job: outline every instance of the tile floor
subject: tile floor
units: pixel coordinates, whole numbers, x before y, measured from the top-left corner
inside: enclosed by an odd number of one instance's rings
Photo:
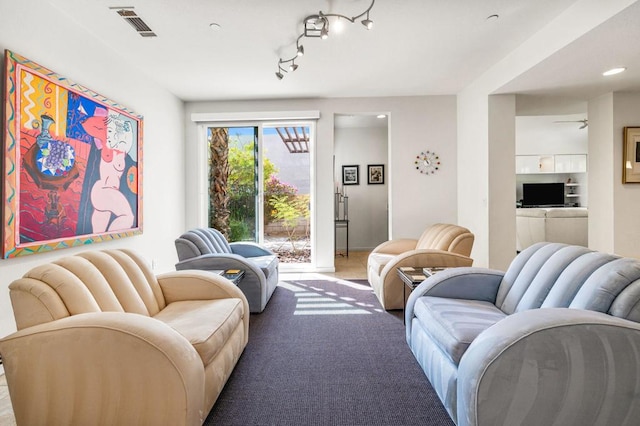
[[[342,279],[366,279],[366,265],[369,252],[358,252],[350,251],[349,256],[339,255],[335,258],[335,273],[310,274],[308,273],[283,274],[282,279],[300,279],[304,276],[312,276],[315,278],[320,279],[328,277],[332,277]],[[16,424],[11,405],[6,380],[3,373],[0,377],[0,426],[15,426]]]

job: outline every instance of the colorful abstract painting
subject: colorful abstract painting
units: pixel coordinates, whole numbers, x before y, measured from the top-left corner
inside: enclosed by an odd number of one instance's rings
[[[142,117],[95,93],[7,49],[5,53],[4,158],[2,257],[8,258],[130,236],[142,233]]]

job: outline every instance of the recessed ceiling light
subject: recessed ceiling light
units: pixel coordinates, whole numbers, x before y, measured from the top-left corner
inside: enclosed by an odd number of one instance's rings
[[[499,19],[499,15],[497,14],[491,14],[493,15],[489,15],[486,19],[486,21],[495,21]]]
[[[212,30],[217,31],[221,29],[221,28],[220,24],[216,23],[212,23],[209,25]]]
[[[626,69],[626,67],[617,67],[619,68],[614,68],[607,71],[603,72],[602,76],[609,76],[621,73],[625,71]]]

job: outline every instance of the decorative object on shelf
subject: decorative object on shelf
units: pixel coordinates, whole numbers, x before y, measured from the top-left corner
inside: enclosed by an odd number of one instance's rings
[[[640,183],[640,127],[624,127],[623,166],[623,170],[622,183]]]
[[[420,173],[425,174],[434,174],[440,167],[441,163],[438,155],[434,152],[427,150],[419,154],[414,162],[415,167]]]
[[[334,195],[335,199],[334,201],[335,215],[335,220],[348,220],[348,197],[346,194],[346,190],[343,185],[342,192],[337,185],[336,187],[336,191]]]
[[[384,165],[368,165],[368,184],[384,184]]]
[[[3,205],[2,258],[9,258],[120,238],[142,233],[142,117],[108,99],[53,72],[16,53],[5,50],[5,86],[3,184]]]
[[[342,185],[359,185],[359,165],[342,165]]]
[[[327,39],[329,35],[330,18],[335,18],[335,23],[342,23],[343,20],[353,23],[360,18],[365,17],[361,22],[364,27],[368,30],[372,28],[373,22],[370,18],[369,14],[376,0],[372,0],[368,8],[358,15],[351,17],[342,14],[334,13],[324,13],[320,11],[316,14],[310,15],[304,18],[302,23],[304,30],[296,39],[296,51],[293,57],[286,59],[280,57],[278,63],[278,69],[274,75],[281,81],[286,73],[295,71],[299,66],[294,62],[305,54],[304,46],[300,42],[303,37]]]

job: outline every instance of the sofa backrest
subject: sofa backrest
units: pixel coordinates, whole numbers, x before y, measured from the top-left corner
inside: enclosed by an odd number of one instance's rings
[[[640,261],[595,251],[581,246],[575,246],[558,243],[538,243],[522,251],[514,260],[506,272],[499,288],[496,304],[503,312],[510,314],[529,309],[552,307],[565,307],[597,311],[640,322]]]
[[[227,240],[218,230],[211,228],[199,228],[188,231],[175,240],[175,244],[179,260],[190,259],[204,254],[221,253],[232,253],[231,248]]]
[[[439,223],[430,226],[425,230],[417,242],[416,249],[434,249],[447,251],[469,257],[474,243],[474,235],[466,228],[456,225]]]
[[[152,317],[167,305],[156,278],[146,260],[130,250],[119,249],[115,250],[90,251],[62,258],[36,267],[27,272],[23,277],[12,282],[9,287],[11,300],[18,330],[35,325],[82,313],[106,311],[135,313]]]

